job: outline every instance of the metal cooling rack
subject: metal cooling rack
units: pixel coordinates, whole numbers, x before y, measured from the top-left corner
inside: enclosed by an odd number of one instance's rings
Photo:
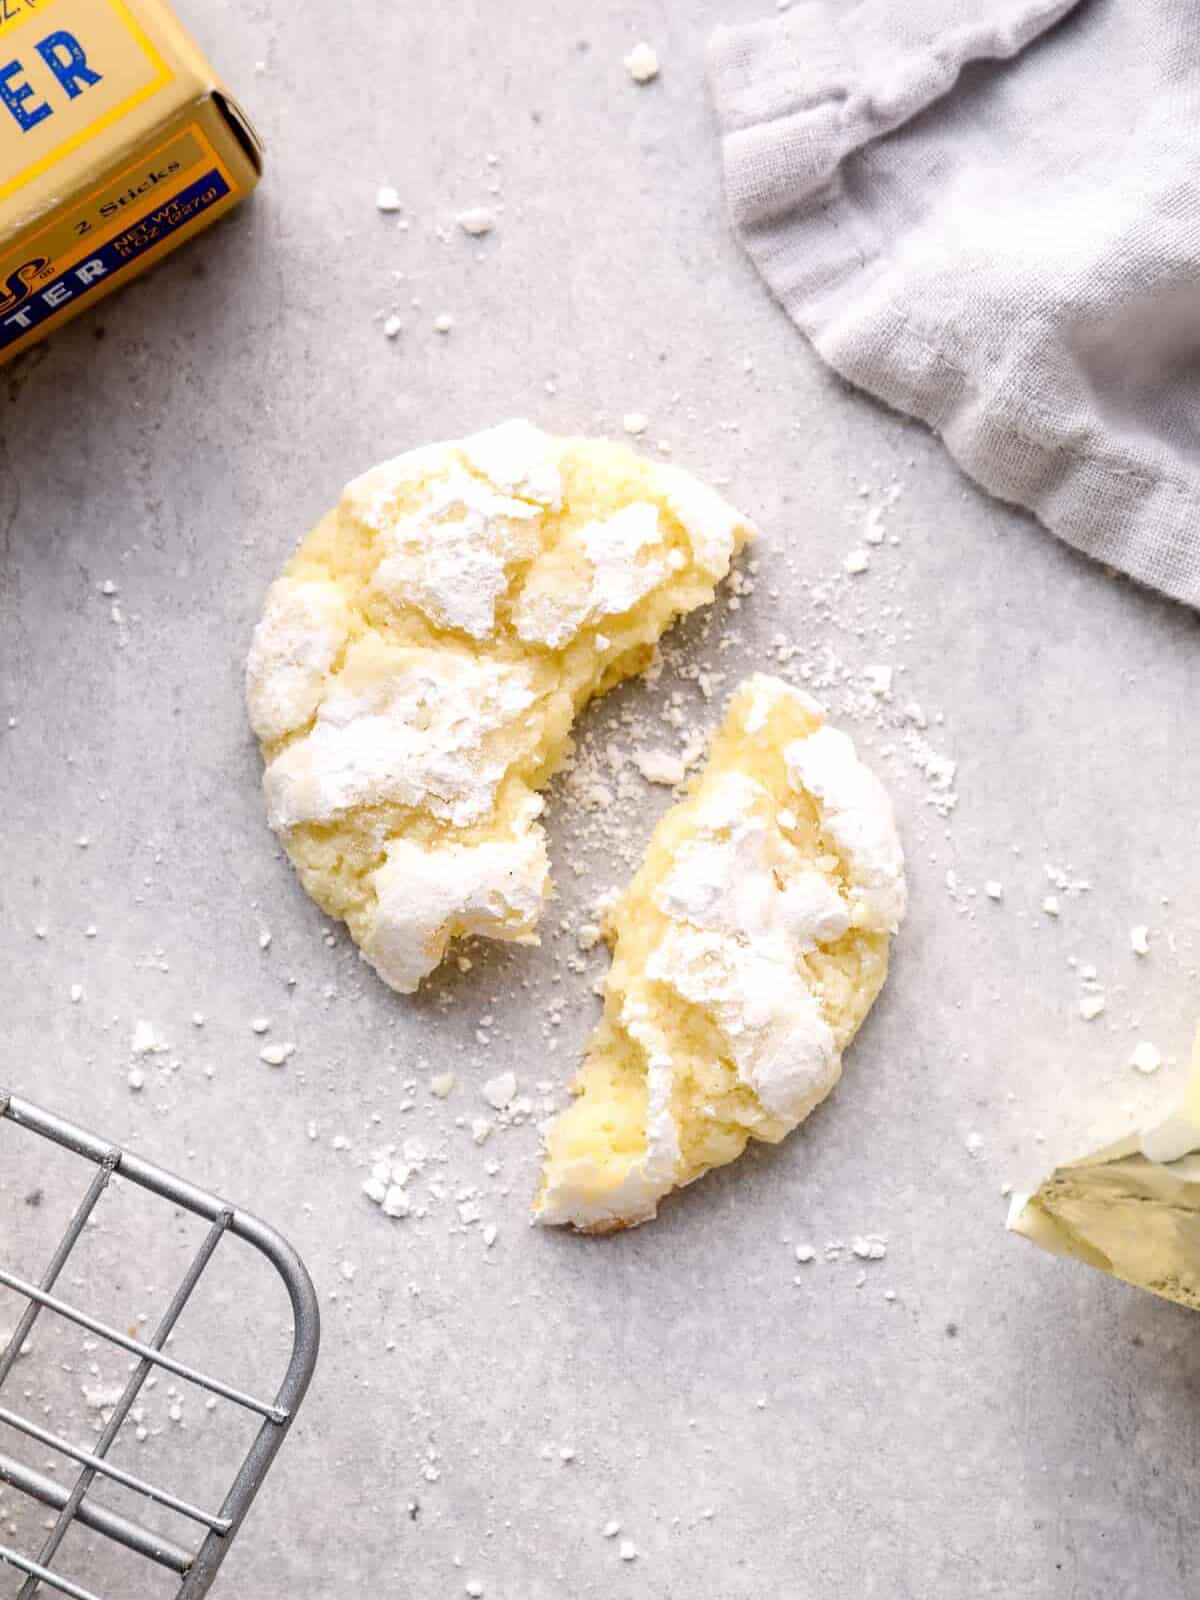
[[[39,1283],[27,1282],[0,1266],[0,1284],[28,1302],[12,1337],[0,1355],[0,1422],[66,1458],[80,1469],[70,1489],[0,1453],[0,1481],[59,1513],[35,1558],[0,1544],[0,1560],[26,1575],[16,1600],[31,1600],[45,1588],[75,1600],[107,1600],[54,1570],[53,1564],[67,1530],[75,1522],[181,1578],[176,1600],[197,1600],[207,1594],[303,1399],[315,1365],[319,1343],[319,1312],[313,1285],[299,1256],[276,1232],[249,1214],[119,1148],[0,1089],[0,1145],[7,1120],[91,1162],[97,1169]],[[55,1296],[52,1290],[92,1211],[114,1174],[210,1222],[209,1230],[149,1341],[133,1339]],[[285,1282],[293,1314],[293,1349],[286,1373],[273,1402],[258,1399],[165,1354],[162,1348],[210,1261],[227,1234],[248,1242],[265,1256]],[[262,1418],[262,1424],[218,1512],[207,1511],[105,1460],[148,1375],[158,1367]],[[81,1449],[5,1405],[2,1389],[37,1319],[44,1312],[63,1318],[92,1336],[138,1358],[123,1391],[93,1449]],[[120,1485],[184,1517],[205,1530],[200,1546],[192,1551],[87,1498],[96,1479]]]

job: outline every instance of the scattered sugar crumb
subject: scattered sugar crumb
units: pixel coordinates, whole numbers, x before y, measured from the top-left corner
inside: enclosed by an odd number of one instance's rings
[[[965,1146],[969,1154],[973,1157],[977,1156],[982,1150],[984,1146],[984,1139],[981,1133],[973,1130],[966,1136]]]
[[[649,425],[648,417],[639,412],[630,412],[625,414],[622,420],[622,425],[625,432],[633,436],[639,436],[645,432]]]
[[[632,1540],[622,1540],[619,1548],[619,1552],[621,1560],[627,1562],[631,1562],[637,1559],[638,1555],[638,1551],[637,1547]]]
[[[442,335],[449,334],[453,328],[454,324],[454,319],[452,315],[447,312],[442,312],[435,317],[434,324],[435,331]]]
[[[393,186],[387,185],[381,185],[377,191],[376,200],[376,206],[379,211],[385,213],[395,213],[401,209],[401,202],[399,194]]]
[[[1060,915],[1061,907],[1058,897],[1054,895],[1047,895],[1042,902],[1042,910],[1048,916],[1056,918]]]
[[[615,1520],[611,1520],[605,1524],[603,1531],[603,1537],[607,1539],[611,1539],[615,1537],[620,1533],[621,1525],[619,1521]]]
[[[849,575],[854,576],[866,573],[870,566],[870,553],[866,548],[860,546],[850,551],[844,559],[843,564],[844,571]]]
[[[797,1262],[802,1263],[809,1263],[815,1260],[816,1254],[814,1247],[808,1244],[800,1244],[795,1247],[794,1255]]]
[[[634,763],[643,777],[649,782],[673,787],[683,783],[686,777],[686,765],[681,758],[662,748],[639,748],[634,753]]]
[[[467,208],[457,214],[456,221],[463,232],[475,238],[491,232],[495,225],[495,217],[491,209],[485,206]]]
[[[879,697],[883,697],[891,694],[893,682],[893,669],[890,665],[874,664],[865,666],[863,676],[871,693]]]
[[[515,1075],[510,1071],[498,1075],[486,1081],[482,1089],[483,1096],[494,1109],[502,1110],[509,1106],[516,1094],[517,1084]]]
[[[1132,951],[1139,956],[1145,956],[1149,954],[1149,929],[1147,925],[1136,925],[1131,927],[1129,937]]]
[[[1130,1057],[1129,1063],[1132,1068],[1145,1075],[1154,1074],[1162,1064],[1162,1054],[1151,1041],[1138,1041]]]
[[[282,1067],[296,1051],[296,1043],[286,1042],[269,1044],[262,1049],[259,1054],[259,1059],[270,1067]]]
[[[456,1076],[454,1072],[448,1071],[434,1076],[430,1081],[430,1089],[434,1096],[440,1099],[446,1099],[452,1092],[456,1083]]]
[[[989,880],[985,882],[985,892],[989,899],[998,902],[1003,900],[1004,892],[1003,884],[997,880]]]
[[[1101,992],[1085,994],[1079,1001],[1079,1013],[1084,1020],[1090,1021],[1095,1019],[1105,1010],[1106,1002],[1105,995]]]
[[[394,314],[387,317],[383,325],[383,332],[388,339],[393,340],[397,338],[402,331],[403,324],[399,316]]]
[[[884,1259],[887,1254],[887,1241],[884,1236],[876,1234],[870,1234],[854,1238],[851,1247],[853,1254],[860,1259],[876,1261]]]
[[[1077,896],[1089,891],[1091,886],[1087,880],[1072,878],[1066,870],[1047,861],[1044,865],[1044,871],[1047,878],[1055,888],[1071,897]]]
[[[136,1023],[130,1046],[131,1053],[138,1056],[144,1055],[161,1050],[165,1047],[156,1035],[153,1025],[145,1020],[140,1020]]]
[[[145,1083],[145,1074],[139,1067],[131,1067],[129,1070],[127,1080],[130,1090],[137,1092],[141,1091],[144,1087]]]
[[[641,86],[652,81],[658,76],[660,69],[659,59],[655,50],[645,41],[639,41],[624,59],[625,68],[633,81]]]

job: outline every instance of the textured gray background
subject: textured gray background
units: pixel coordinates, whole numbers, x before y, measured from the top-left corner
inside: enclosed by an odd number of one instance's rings
[[[253,1207],[288,1233],[309,1261],[326,1311],[325,1350],[310,1401],[218,1589],[240,1597],[455,1596],[476,1576],[489,1597],[886,1600],[1188,1600],[1196,1593],[1200,1321],[1005,1236],[1000,1188],[1118,1128],[1177,1084],[1196,1007],[1200,658],[1195,617],[1114,580],[966,485],[931,439],[832,381],[763,291],[725,229],[702,43],[717,19],[754,15],[762,0],[709,0],[676,8],[586,4],[410,7],[360,0],[339,33],[326,6],[182,1],[179,7],[248,104],[271,146],[267,181],[246,211],[56,338],[43,358],[0,376],[0,770],[4,818],[0,1079]],[[400,448],[523,412],[558,430],[613,430],[636,408],[682,461],[718,479],[765,528],[758,591],[693,649],[729,672],[763,659],[776,633],[849,664],[895,663],[898,693],[946,713],[931,736],[959,760],[960,805],[947,823],[876,718],[853,730],[889,777],[909,848],[914,902],[889,985],[833,1098],[790,1143],[701,1183],[649,1228],[599,1243],[527,1229],[537,1138],[530,1125],[475,1148],[454,1119],[478,1114],[477,1082],[500,1065],[561,1082],[595,1011],[587,977],[563,969],[568,943],[499,956],[414,1005],[386,992],[300,893],[264,826],[240,689],[241,660],[264,589],[292,544],[352,473]],[[93,1231],[72,1291],[124,1320],[160,1305],[189,1231],[174,1220],[150,1241],[126,1196]],[[390,1225],[357,1192],[370,1147],[416,1131],[444,1156],[448,1191],[478,1184],[500,1237],[490,1253],[445,1203],[426,1218]],[[281,1350],[278,1297],[267,1293],[257,1334],[253,1272],[219,1275],[178,1346],[266,1384]],[[0,1132],[0,1255],[33,1270],[67,1204],[64,1162],[44,1170]],[[219,1424],[190,1403],[178,1436],[153,1398],[154,1436],[130,1459],[216,1493]],[[86,1375],[48,1327],[20,1369],[19,1400],[64,1425]],[[904,483],[871,572],[853,587],[838,573],[867,507],[896,476]],[[886,1262],[793,1264],[792,1245],[887,1232]],[[127,1089],[128,1037],[143,1016],[171,1041],[140,1097]],[[1039,915],[1047,859],[1092,882],[1054,924]],[[281,1073],[260,1065],[248,1020],[263,1012],[299,1050]],[[1110,1007],[1092,1026],[1079,1021],[1072,958],[1098,966]],[[636,90],[620,58],[643,35],[661,51],[661,81]],[[1155,1039],[1169,1062],[1148,1086],[1124,1065],[1137,1037]],[[453,213],[485,201],[499,210],[494,236],[466,241]],[[432,1103],[423,1085],[432,1058],[458,1068],[456,1096]],[[1003,879],[1004,904],[949,896],[948,868],[968,887]],[[380,181],[399,187],[410,229],[374,211]],[[567,997],[558,1050],[546,1053],[544,1004]],[[627,1564],[601,1530],[611,1517],[641,1552]],[[1154,954],[1136,962],[1127,928],[1153,925]],[[5,1497],[0,1529],[38,1530]],[[663,794],[626,818],[636,844]],[[622,702],[659,706],[671,675]],[[559,869],[567,912],[589,892]],[[387,343],[378,316],[395,308],[406,331]],[[97,587],[117,581],[123,628]],[[496,1016],[487,1050],[474,1041],[482,1013]],[[417,1110],[397,1113],[415,1077]]]

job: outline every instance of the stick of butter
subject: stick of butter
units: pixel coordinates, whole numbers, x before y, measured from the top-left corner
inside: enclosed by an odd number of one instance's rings
[[[1189,1084],[1178,1108],[1166,1119],[1082,1159],[1056,1169],[1032,1195],[1013,1195],[1007,1227],[1052,1252],[1085,1262],[1118,1279],[1200,1311],[1200,1034],[1196,1035]]]
[[[262,164],[262,148],[248,120],[163,0],[0,0],[0,364],[140,272],[236,205],[256,185]]]

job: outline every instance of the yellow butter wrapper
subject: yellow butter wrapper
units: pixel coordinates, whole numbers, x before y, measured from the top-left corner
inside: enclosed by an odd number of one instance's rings
[[[0,0],[0,365],[136,275],[236,205],[256,184],[262,168],[262,147],[248,120],[163,0]]]
[[[1178,1109],[1164,1120],[1076,1162],[1057,1168],[1032,1195],[1014,1195],[1008,1218],[1008,1228],[1055,1253],[1087,1263],[1120,1280],[1200,1311],[1200,1038],[1198,1034],[1188,1088]]]

